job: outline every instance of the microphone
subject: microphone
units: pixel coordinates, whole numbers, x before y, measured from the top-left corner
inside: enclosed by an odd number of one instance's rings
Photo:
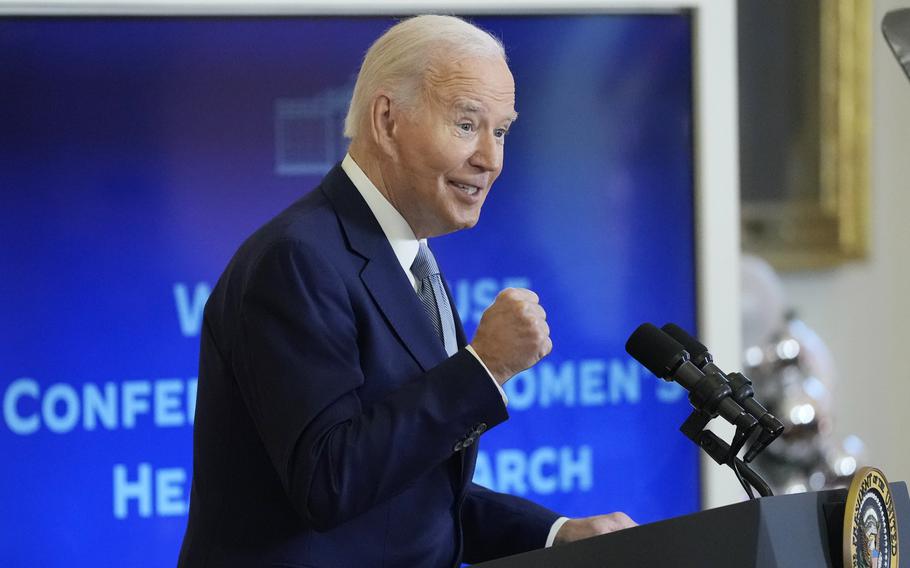
[[[692,363],[706,374],[710,373],[719,375],[728,381],[731,387],[733,399],[739,404],[751,415],[757,419],[762,431],[758,438],[745,455],[743,460],[748,463],[783,432],[784,428],[783,424],[758,402],[754,398],[754,391],[751,380],[741,373],[734,373],[726,374],[714,363],[713,357],[705,346],[676,324],[669,323],[661,327],[663,331],[683,346],[686,351],[690,354]]]
[[[711,371],[705,373],[690,361],[690,355],[681,344],[666,333],[650,323],[643,323],[630,335],[625,347],[627,352],[656,376],[667,381],[677,382],[690,393],[688,398],[693,407],[708,414],[713,418],[719,415],[739,429],[750,431],[758,425],[758,421],[746,411],[732,397],[732,389],[721,374]]]

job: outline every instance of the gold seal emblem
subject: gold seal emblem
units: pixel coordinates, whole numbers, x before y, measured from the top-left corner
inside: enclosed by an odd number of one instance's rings
[[[849,568],[899,568],[899,548],[897,520],[892,495],[886,479],[880,470],[868,466],[858,471],[851,482],[845,507],[843,545],[844,557],[844,567]]]

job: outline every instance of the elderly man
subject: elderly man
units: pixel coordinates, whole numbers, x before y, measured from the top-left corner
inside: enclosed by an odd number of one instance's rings
[[[223,566],[440,567],[487,560],[634,525],[623,513],[570,520],[523,499],[493,492],[471,483],[479,435],[508,418],[502,384],[546,355],[552,347],[544,311],[533,291],[505,289],[483,316],[469,345],[426,239],[473,226],[503,163],[504,139],[515,117],[513,80],[498,40],[456,17],[422,16],[401,22],[378,39],[365,56],[354,91],[344,133],[351,138],[349,153],[316,188],[259,230],[243,244],[216,285],[204,312],[194,443],[194,471],[189,521],[180,557],[180,566]]]

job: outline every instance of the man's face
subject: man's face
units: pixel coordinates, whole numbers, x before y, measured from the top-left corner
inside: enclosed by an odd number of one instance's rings
[[[418,238],[435,236],[474,226],[478,220],[483,202],[502,168],[505,134],[516,116],[514,108],[514,81],[506,63],[500,59],[475,58],[445,63],[430,70],[425,79],[423,100],[411,113],[399,113],[394,132],[397,154],[386,182],[389,199],[407,221]]]

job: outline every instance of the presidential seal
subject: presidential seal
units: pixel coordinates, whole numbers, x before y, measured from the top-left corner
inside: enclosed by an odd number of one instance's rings
[[[867,466],[856,473],[849,489],[845,509],[843,546],[844,550],[844,566],[848,568],[899,568],[899,553],[897,520],[892,497],[887,481],[881,471]]]

